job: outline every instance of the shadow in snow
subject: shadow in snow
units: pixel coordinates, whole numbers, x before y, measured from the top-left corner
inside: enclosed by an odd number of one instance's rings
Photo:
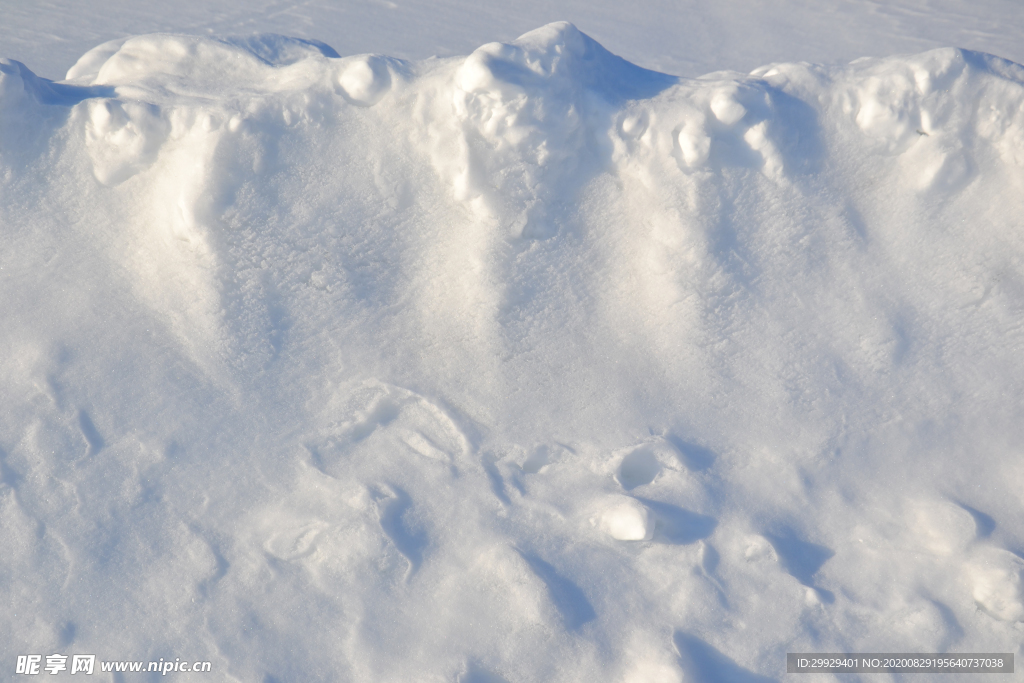
[[[74,642],[77,632],[77,625],[73,622],[69,621],[58,631],[58,642],[61,647],[68,647]]]
[[[229,562],[215,545],[207,541],[207,544],[214,556],[216,565],[214,572],[208,577],[200,582],[197,587],[199,593],[204,597],[209,597],[213,588],[227,573],[231,566]]]
[[[21,476],[7,464],[6,460],[7,454],[3,449],[0,449],[0,484],[8,486],[12,489],[17,489]]]
[[[99,433],[91,419],[85,410],[80,410],[78,416],[80,429],[83,436],[89,447],[87,453],[90,456],[95,455],[105,446],[105,442]]]
[[[562,617],[567,630],[576,630],[584,624],[596,618],[596,613],[583,592],[575,583],[559,574],[554,567],[537,556],[518,550],[517,551],[537,577],[543,581],[547,588],[552,602]]]
[[[412,507],[412,501],[405,491],[395,486],[389,486],[393,496],[389,499],[380,499],[380,513],[379,520],[382,529],[397,549],[406,559],[409,564],[407,578],[411,577],[418,569],[422,562],[423,553],[428,543],[426,534],[411,527],[407,515]]]
[[[822,137],[818,115],[814,108],[806,102],[773,86],[767,86],[766,90],[770,98],[772,111],[765,113],[770,123],[779,122],[785,125],[770,125],[770,133],[783,158],[787,174],[815,174],[821,170],[827,152]]]
[[[809,586],[813,584],[813,576],[827,560],[834,556],[834,552],[825,547],[803,541],[796,537],[791,530],[786,530],[782,535],[764,534],[779,556],[782,564],[786,571],[796,578],[802,583]]]
[[[672,434],[668,434],[664,437],[676,450],[680,461],[689,471],[701,471],[709,469],[715,462],[717,455],[712,451],[703,447],[686,441]]]
[[[320,41],[286,36],[270,33],[245,36],[230,36],[222,39],[224,42],[248,51],[265,63],[271,66],[287,66],[293,64],[306,57],[306,52],[312,49],[329,58],[340,58],[339,54],[334,48]]]
[[[685,680],[697,683],[771,683],[777,679],[765,677],[745,669],[701,639],[681,631],[675,631],[674,638],[681,667],[685,674]]]
[[[551,459],[550,448],[546,445],[537,445],[531,452],[525,461],[522,463],[521,468],[524,473],[531,474],[535,474],[550,463]]]
[[[764,534],[775,550],[784,569],[802,584],[815,590],[823,600],[830,603],[834,601],[834,596],[830,591],[820,588],[814,584],[814,575],[824,563],[834,556],[835,552],[826,547],[804,541],[798,538],[792,530],[787,528],[783,530],[781,534]]]
[[[79,86],[54,82],[38,76],[22,63],[15,60],[4,59],[0,61],[0,73],[15,76],[21,80],[26,91],[38,101],[43,104],[70,107],[86,99],[93,98],[111,98],[116,97],[116,92],[113,86],[100,85],[96,86]]]
[[[619,467],[616,477],[622,487],[628,491],[640,486],[651,483],[658,475],[662,468],[650,445],[644,445],[635,449],[624,457]]]
[[[643,504],[654,514],[657,520],[655,540],[664,540],[670,543],[683,545],[695,542],[711,535],[717,525],[717,520],[711,517],[692,512],[680,507],[670,504],[639,497],[635,498]]]
[[[457,683],[509,683],[505,678],[486,669],[475,662],[469,661],[465,672],[458,676]]]
[[[943,653],[964,637],[965,633],[955,614],[949,606],[937,600],[930,600],[931,604],[937,609],[945,625],[948,639],[938,650]]]
[[[495,496],[505,505],[510,505],[511,502],[506,492],[504,480],[496,465],[496,457],[493,453],[487,452],[483,454],[481,459],[484,470],[488,478],[491,489]]]
[[[709,543],[702,543],[700,550],[700,559],[701,567],[708,577],[715,572],[720,562],[720,555],[716,549]]]
[[[976,533],[978,538],[982,539],[990,537],[997,525],[994,519],[990,516],[974,508],[962,503],[956,503],[963,509],[971,515],[976,525]]]

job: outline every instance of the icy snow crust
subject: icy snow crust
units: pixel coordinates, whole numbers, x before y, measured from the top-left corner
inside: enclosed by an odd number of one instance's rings
[[[1024,380],[1024,67],[955,48],[830,68],[791,63],[685,81],[632,66],[564,22],[458,58],[409,63],[374,54],[341,58],[326,45],[274,36],[226,40],[153,34],[105,44],[83,56],[61,84],[42,80],[18,62],[0,59],[0,302],[0,520],[3,662],[27,652],[95,652],[100,659],[211,659],[216,681],[759,681],[783,677],[786,651],[1023,651],[1021,393]]]

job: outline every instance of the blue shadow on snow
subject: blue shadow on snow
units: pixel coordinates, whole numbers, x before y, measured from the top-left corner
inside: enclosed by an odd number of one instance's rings
[[[765,677],[745,669],[704,641],[692,635],[676,630],[673,639],[678,652],[680,665],[686,675],[684,680],[699,683],[775,683],[776,679]]]
[[[596,614],[592,606],[581,589],[569,579],[559,574],[554,567],[537,556],[517,549],[517,551],[537,577],[541,579],[546,586],[552,602],[562,617],[567,630],[576,630],[584,624],[596,618]]]
[[[711,535],[717,525],[717,520],[711,517],[692,512],[680,507],[671,504],[640,497],[634,497],[653,512],[657,520],[655,540],[663,540],[673,544],[684,545],[698,541]]]

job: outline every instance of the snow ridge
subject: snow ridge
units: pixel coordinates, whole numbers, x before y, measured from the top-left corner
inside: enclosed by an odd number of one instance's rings
[[[956,48],[829,67],[792,62],[686,80],[632,66],[565,22],[460,57],[409,62],[374,54],[341,57],[325,44],[273,35],[219,38],[156,34],[109,42],[86,53],[59,84],[37,77],[21,63],[0,59],[0,299],[4,300],[0,429],[0,590],[13,609],[1,619],[5,657],[35,650],[103,653],[101,659],[208,659],[226,680],[661,681],[782,678],[786,651],[1019,651],[1024,606],[1019,394],[1024,336],[1024,66]]]

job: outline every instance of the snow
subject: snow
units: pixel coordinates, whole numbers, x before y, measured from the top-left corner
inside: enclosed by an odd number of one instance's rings
[[[786,652],[1024,652],[1024,544],[1020,408],[1024,298],[1024,66],[980,52],[948,48],[827,65],[791,61],[685,79],[646,69],[614,54],[570,23],[558,22],[455,56],[415,59],[352,53],[309,36],[154,33],[118,38],[87,51],[58,83],[13,60],[0,60],[0,294],[0,521],[3,654],[95,652],[100,660],[211,660],[214,680],[677,681],[782,679]]]
[[[1024,50],[1018,37],[1024,32],[1024,16],[1016,0],[886,0],[774,0],[768,3],[745,0],[638,0],[628,3],[592,0],[520,0],[514,3],[492,0],[249,0],[240,3],[221,0],[178,0],[172,5],[145,0],[108,0],[102,3],[59,0],[31,3],[20,0],[0,0],[4,21],[0,23],[0,55],[22,61],[43,77],[59,80],[84,52],[110,39],[160,32],[209,36],[270,32],[326,42],[343,55],[378,53],[415,61],[435,56],[465,56],[487,41],[510,42],[520,35],[548,23],[568,19],[614,53],[647,68],[692,78],[725,68],[746,73],[768,62],[844,63],[865,56],[883,57],[951,46],[992,53],[1019,63],[1024,61]]]

